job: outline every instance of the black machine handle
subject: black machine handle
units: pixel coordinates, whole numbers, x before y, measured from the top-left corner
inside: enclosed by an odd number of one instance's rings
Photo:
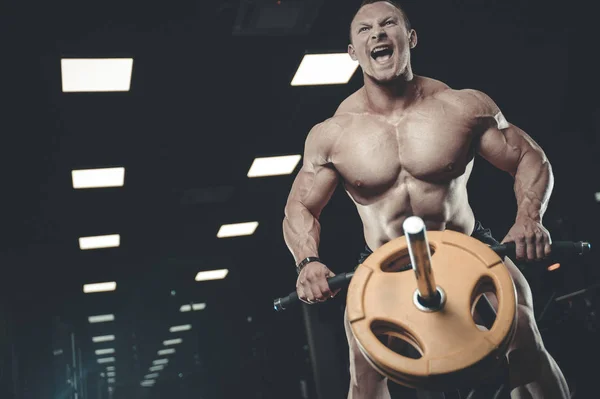
[[[331,290],[334,291],[338,289],[347,286],[354,274],[354,272],[348,272],[339,274],[331,278],[327,279],[328,284]],[[281,311],[286,309],[290,306],[300,301],[296,292],[292,292],[292,293],[285,297],[276,299],[274,302],[274,309],[277,311]]]
[[[591,247],[590,243],[581,241],[576,242],[570,241],[556,241],[551,244],[551,250],[552,254],[557,254],[562,256],[579,255],[585,255],[591,251]],[[355,272],[348,272],[346,273],[341,273],[327,280],[329,286],[332,291],[346,287],[349,283]],[[275,311],[282,311],[287,309],[300,301],[296,292],[293,292],[287,296],[274,300],[273,304]],[[490,247],[493,250],[500,256],[508,256],[514,258],[515,256],[516,247],[514,242],[507,242],[509,243],[494,245]]]
[[[581,241],[576,242],[570,241],[556,241],[551,244],[551,253],[561,256],[584,255],[591,251],[591,247],[590,243]],[[516,255],[516,244],[513,242],[509,242],[504,244],[494,245],[490,247],[493,250],[500,256],[507,256],[513,259]]]

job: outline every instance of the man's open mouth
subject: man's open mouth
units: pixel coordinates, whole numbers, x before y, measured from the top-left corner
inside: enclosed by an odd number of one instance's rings
[[[378,62],[381,63],[388,61],[391,57],[393,53],[393,47],[390,45],[382,45],[374,48],[371,52],[371,57]]]

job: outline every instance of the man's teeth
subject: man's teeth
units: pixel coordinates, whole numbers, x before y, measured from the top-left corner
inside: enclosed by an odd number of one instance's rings
[[[378,62],[386,62],[391,59],[393,53],[390,48],[386,46],[387,47],[383,47],[375,48],[373,51],[371,55],[374,60]]]
[[[389,59],[389,58],[393,52],[391,47],[386,45],[387,46],[379,46],[374,48],[371,52],[371,56],[375,59],[382,58]]]

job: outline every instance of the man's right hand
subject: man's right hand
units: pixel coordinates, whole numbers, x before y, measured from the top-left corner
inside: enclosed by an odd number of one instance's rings
[[[302,269],[298,277],[296,285],[296,291],[300,300],[308,304],[313,304],[317,302],[323,302],[336,296],[340,289],[333,292],[331,291],[327,282],[327,279],[335,276],[336,275],[323,264],[319,262],[311,262]]]

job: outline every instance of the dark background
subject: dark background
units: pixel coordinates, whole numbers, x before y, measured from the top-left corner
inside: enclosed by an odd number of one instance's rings
[[[314,124],[331,116],[339,102],[362,85],[360,69],[346,86],[290,87],[290,82],[305,52],[346,50],[349,21],[361,1],[282,1],[277,12],[275,2],[257,1],[86,2],[5,0],[0,5],[1,90],[0,223],[0,399],[74,398],[68,378],[73,335],[76,355],[81,351],[79,398],[108,398],[107,387],[90,338],[101,333],[116,334],[116,381],[113,398],[317,398],[301,309],[274,314],[271,300],[294,290],[294,264],[281,235],[283,209],[294,175],[251,179],[245,177],[254,157],[302,153],[305,135]],[[442,80],[454,88],[475,88],[490,94],[510,121],[529,133],[545,150],[554,168],[555,188],[544,222],[555,239],[597,241],[599,149],[600,127],[598,35],[592,3],[499,0],[408,1],[405,6],[420,40],[412,55],[414,73]],[[546,345],[562,367],[577,398],[595,398],[592,362],[598,357],[597,289],[556,303],[553,298],[598,284],[598,257],[594,253],[585,259],[568,259],[555,273],[532,267],[529,276]],[[62,93],[59,59],[73,57],[133,57],[132,90],[122,93]],[[477,216],[501,241],[513,222],[516,208],[511,178],[478,158],[469,185],[471,202]],[[340,189],[322,216],[321,256],[336,273],[351,269],[363,244],[360,221],[349,199]],[[337,337],[330,351],[339,361],[339,379],[347,381],[347,347],[342,328],[343,295],[311,312],[314,318]],[[193,326],[153,388],[139,387],[171,325],[190,322]],[[121,188],[74,190],[71,184],[71,169],[125,166],[125,185]],[[80,252],[77,237],[121,233],[120,248]],[[218,240],[216,233],[221,224],[254,220],[261,223],[253,236]],[[231,271],[225,280],[198,283],[193,280],[198,271],[225,267]],[[117,292],[84,295],[82,284],[117,280]],[[116,320],[108,325],[89,325],[88,315],[114,312]],[[190,301],[208,303],[203,312],[179,313],[179,306]],[[257,23],[251,11],[265,9],[264,18]]]

